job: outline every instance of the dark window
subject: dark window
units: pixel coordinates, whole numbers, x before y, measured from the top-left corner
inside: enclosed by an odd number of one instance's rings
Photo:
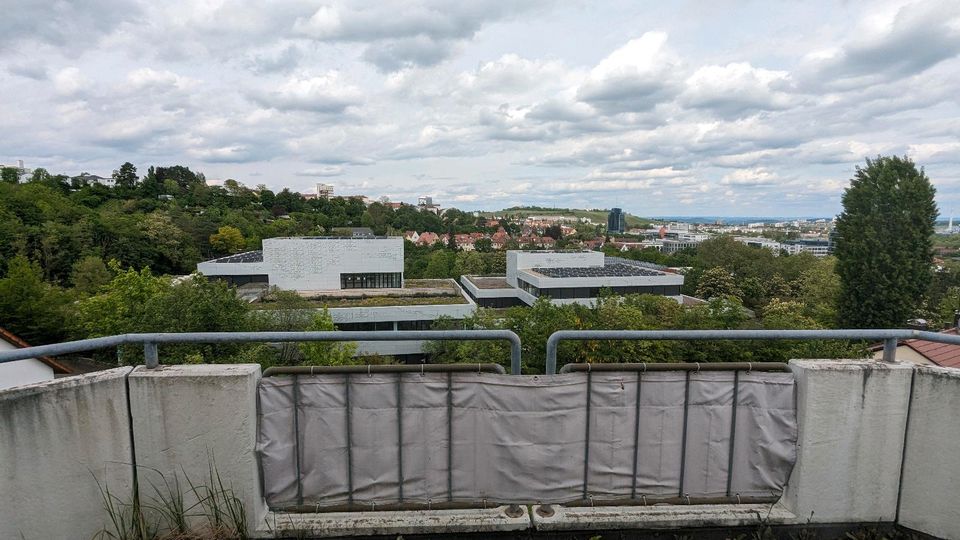
[[[338,330],[347,331],[367,331],[390,330],[394,330],[394,323],[391,321],[385,321],[383,322],[346,323],[338,323],[335,325]]]
[[[433,320],[417,320],[415,321],[399,321],[397,324],[398,330],[403,331],[423,331],[432,329]]]
[[[402,287],[402,273],[344,273],[340,274],[341,284],[342,289],[394,288],[398,288]]]
[[[268,275],[223,275],[221,276],[208,276],[208,279],[213,280],[217,279],[222,280],[233,286],[239,286],[251,283],[268,283]]]

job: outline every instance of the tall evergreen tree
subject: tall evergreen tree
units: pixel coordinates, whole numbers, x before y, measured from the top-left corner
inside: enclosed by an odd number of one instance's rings
[[[908,158],[879,156],[872,160],[867,158],[865,167],[858,167],[842,199],[844,209],[837,221],[835,254],[841,286],[838,311],[841,326],[856,328],[902,327],[921,303],[931,278],[933,250],[931,238],[938,213],[934,200],[935,190],[925,173]]]

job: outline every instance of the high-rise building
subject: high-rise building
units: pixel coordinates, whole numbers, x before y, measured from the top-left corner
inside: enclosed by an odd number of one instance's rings
[[[607,233],[622,233],[626,230],[625,221],[625,215],[621,208],[613,208],[608,215],[607,226]]]

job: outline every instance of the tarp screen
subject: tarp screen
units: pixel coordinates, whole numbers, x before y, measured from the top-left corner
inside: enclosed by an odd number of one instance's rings
[[[261,380],[258,450],[266,499],[271,508],[371,504],[466,502],[485,503],[561,503],[589,499],[595,501],[648,497],[780,496],[795,460],[796,426],[793,376],[788,372],[578,372],[548,376],[516,376],[470,373],[279,376]]]

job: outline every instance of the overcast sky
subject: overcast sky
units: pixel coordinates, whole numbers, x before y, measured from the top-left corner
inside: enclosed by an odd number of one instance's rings
[[[184,164],[214,179],[234,178],[246,184],[309,191],[316,182],[334,183],[337,194],[388,195],[394,202],[431,194],[442,206],[494,209],[516,204],[600,208],[620,206],[638,215],[831,215],[840,210],[840,196],[856,164],[875,154],[907,154],[924,167],[936,185],[943,217],[960,210],[960,1],[700,1],[549,2],[534,0],[316,2],[295,0],[252,1],[4,0],[0,26],[0,163],[23,159],[27,166],[74,174],[85,171],[106,176],[126,160],[138,166]]]

